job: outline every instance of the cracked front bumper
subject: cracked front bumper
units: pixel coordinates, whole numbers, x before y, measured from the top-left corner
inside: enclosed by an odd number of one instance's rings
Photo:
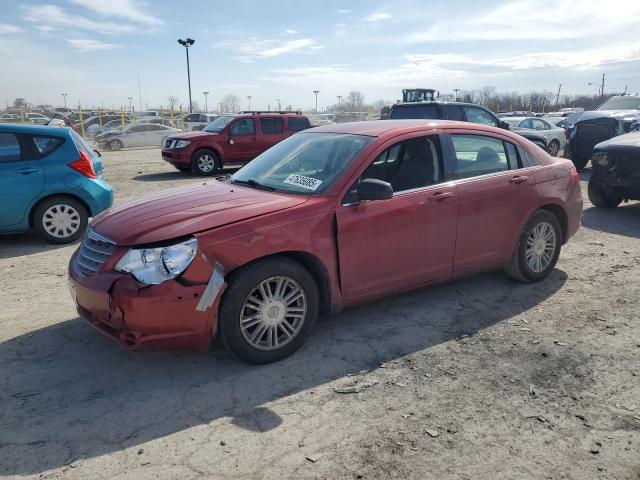
[[[159,285],[144,286],[129,275],[111,271],[100,271],[86,277],[75,266],[75,253],[69,264],[69,284],[79,315],[102,333],[117,341],[125,348],[138,351],[183,350],[207,350],[217,330],[217,314],[221,291],[216,297],[211,307],[203,311],[195,310],[208,284],[204,283],[188,286],[171,279]]]

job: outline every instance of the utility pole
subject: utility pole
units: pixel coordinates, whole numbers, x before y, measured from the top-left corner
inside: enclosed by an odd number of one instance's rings
[[[321,91],[317,90],[314,90],[313,92],[315,95],[315,113],[318,113],[318,93]]]
[[[604,72],[602,77],[601,92],[601,96],[604,96],[604,92],[605,78],[605,74]]]
[[[204,91],[201,93],[203,93],[205,100],[205,113],[208,113],[208,96],[210,92],[208,91]]]
[[[338,109],[340,109],[341,105],[341,103],[342,95],[337,95],[338,103]]]
[[[63,95],[64,104],[64,108],[67,109],[67,100],[66,102],[67,93],[61,93],[62,97]]]
[[[248,109],[250,112],[251,108],[251,102],[252,96],[250,95],[247,96],[248,102]]]
[[[558,108],[559,102],[560,93],[561,91],[562,83],[560,83],[559,86],[556,99],[556,109]]]
[[[187,66],[188,80],[189,102],[189,112],[192,113],[192,104],[191,91],[190,76],[189,53],[189,48],[195,43],[195,39],[187,38],[186,40],[178,39],[179,44],[185,47],[186,53]]]
[[[453,90],[455,93],[455,100],[457,103],[458,99],[458,94],[460,90],[459,88],[454,88]]]
[[[128,97],[128,98],[130,105],[130,112],[132,112],[132,103],[133,97]]]
[[[625,85],[625,87],[623,95],[626,95],[627,93],[627,89],[628,85]]]
[[[139,102],[139,111],[142,111],[142,107],[141,90],[140,76],[138,73],[137,78],[138,84]]]
[[[280,101],[281,102],[280,98],[276,98],[276,102],[278,107],[278,111],[281,111],[281,105]]]

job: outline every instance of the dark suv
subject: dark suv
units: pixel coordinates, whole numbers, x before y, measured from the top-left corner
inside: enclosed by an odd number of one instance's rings
[[[245,164],[277,143],[297,132],[310,128],[309,119],[300,112],[276,111],[265,112],[254,111],[224,115],[214,120],[201,131],[173,135],[166,140],[162,152],[162,158],[179,170],[184,171],[190,170],[200,175],[208,176],[220,171],[225,164]]]
[[[635,132],[618,136],[595,145],[594,152],[591,157],[592,171],[588,186],[588,193],[590,201],[597,207],[604,208],[612,208],[617,206],[624,200],[640,200],[640,132]]]
[[[462,121],[487,125],[510,130],[508,123],[502,120],[489,110],[479,105],[469,103],[453,102],[428,101],[426,102],[407,102],[394,104],[391,108],[389,115],[389,119],[436,119]],[[548,147],[546,140],[542,135],[532,130],[526,129],[513,128],[512,131],[530,140],[544,150],[547,151]]]

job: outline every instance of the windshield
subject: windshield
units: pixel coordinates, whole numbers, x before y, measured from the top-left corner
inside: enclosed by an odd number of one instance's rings
[[[597,108],[596,110],[623,110],[640,109],[640,96],[627,96],[623,97],[613,97],[608,100]]]
[[[314,133],[306,132],[294,135],[277,144],[257,157],[230,178],[235,182],[245,182],[254,181],[282,192],[311,195],[323,193],[334,183],[350,164],[375,137],[356,135],[329,133]]]
[[[235,116],[229,115],[225,115],[217,118],[206,126],[203,130],[204,131],[212,133],[218,133],[222,132],[227,125],[235,118]]]

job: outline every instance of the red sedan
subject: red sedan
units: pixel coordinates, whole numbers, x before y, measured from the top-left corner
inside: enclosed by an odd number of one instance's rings
[[[579,229],[582,205],[578,174],[570,161],[552,157],[522,137],[501,129],[474,124],[442,121],[392,120],[324,126],[298,133],[269,149],[225,182],[211,181],[178,188],[110,209],[95,220],[69,265],[70,286],[80,314],[100,331],[133,350],[184,349],[207,349],[217,334],[229,350],[246,361],[261,363],[276,361],[293,353],[308,337],[318,316],[354,304],[475,272],[502,268],[512,278],[527,282],[541,281],[554,269],[561,247]]]

